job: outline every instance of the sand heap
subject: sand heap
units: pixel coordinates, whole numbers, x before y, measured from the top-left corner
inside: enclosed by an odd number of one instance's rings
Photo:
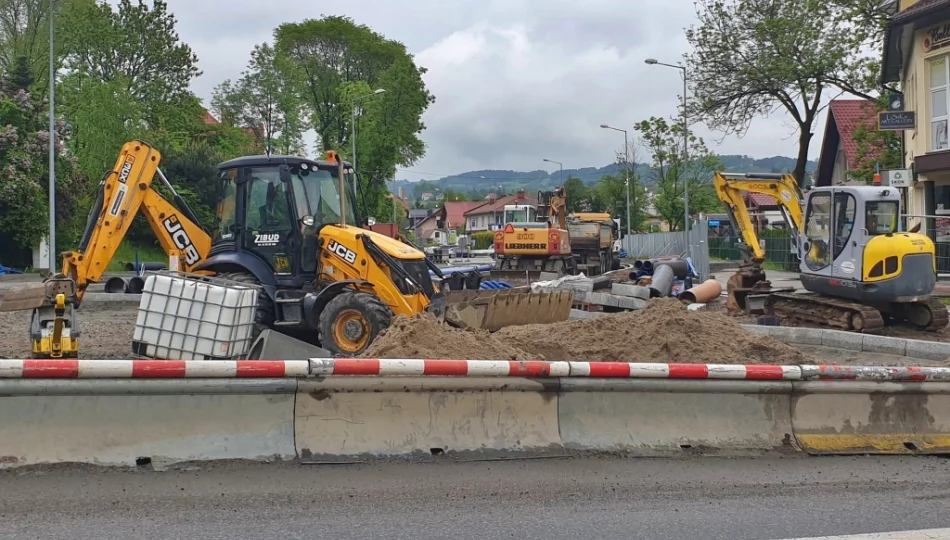
[[[652,300],[645,309],[585,320],[546,324],[507,327],[493,334],[483,331],[461,330],[440,324],[430,315],[397,318],[389,329],[380,335],[363,356],[375,358],[439,358],[505,360],[549,360],[612,361],[669,363],[774,364],[824,363],[790,346],[767,337],[749,333],[727,315],[717,312],[689,311],[683,304],[672,298]]]
[[[690,311],[680,302],[673,298],[651,300],[645,309],[579,321],[569,321],[547,325],[514,326],[501,329],[495,336],[525,349],[539,353],[547,360],[581,360],[672,363],[775,364],[818,363],[815,359],[790,346],[767,337],[749,333],[725,314],[714,312]]]
[[[441,324],[431,314],[423,314],[408,318],[404,316],[397,317],[388,329],[381,333],[362,356],[366,358],[439,359],[506,360],[536,360],[541,358],[498,338],[486,331],[464,330]]]

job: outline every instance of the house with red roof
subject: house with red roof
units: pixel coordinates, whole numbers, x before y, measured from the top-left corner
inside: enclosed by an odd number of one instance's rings
[[[465,227],[467,232],[473,232],[493,230],[504,225],[504,206],[509,205],[527,205],[536,208],[538,203],[537,199],[526,195],[523,189],[514,194],[501,197],[491,197],[486,201],[478,206],[465,212],[464,216],[466,221]]]
[[[847,184],[853,181],[850,172],[861,168],[869,160],[873,161],[884,154],[884,148],[872,148],[861,149],[854,136],[860,129],[877,130],[878,106],[874,101],[863,99],[836,99],[831,101],[830,105],[815,178],[814,186],[826,186]]]

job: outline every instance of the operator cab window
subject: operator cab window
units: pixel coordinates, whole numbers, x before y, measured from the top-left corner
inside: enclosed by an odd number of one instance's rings
[[[899,210],[897,201],[878,201],[876,202],[868,202],[866,206],[866,228],[870,236],[887,234],[891,234],[897,232],[898,215]]]
[[[806,219],[805,235],[807,239],[807,251],[805,255],[806,266],[813,271],[821,270],[830,264],[832,254],[830,249],[831,237],[831,193],[816,193],[809,198]]]

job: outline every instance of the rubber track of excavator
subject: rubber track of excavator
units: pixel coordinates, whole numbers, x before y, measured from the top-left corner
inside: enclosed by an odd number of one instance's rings
[[[950,321],[950,314],[948,311],[947,306],[938,299],[934,297],[931,297],[928,302],[927,307],[929,308],[931,315],[931,321],[929,325],[923,329],[924,331],[933,332],[939,331],[940,329],[945,328]]]
[[[868,334],[880,334],[885,324],[884,318],[880,311],[873,307],[843,299],[807,294],[774,293],[769,300],[769,304],[775,316],[796,319],[837,329]],[[946,327],[950,319],[947,306],[935,298],[930,298],[925,304],[931,315],[929,324],[919,330],[930,332],[935,332]],[[860,315],[863,322],[862,329],[856,329],[853,324],[854,315]]]
[[[836,329],[871,334],[880,334],[884,325],[884,318],[878,309],[858,303],[842,299],[810,294],[774,293],[769,297],[769,306],[776,317],[795,319]],[[856,314],[864,321],[860,328],[855,328],[853,322]]]

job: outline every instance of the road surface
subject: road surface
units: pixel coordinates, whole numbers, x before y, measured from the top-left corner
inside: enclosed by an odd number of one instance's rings
[[[942,528],[950,527],[950,461],[933,458],[791,458],[747,459],[692,458],[679,460],[599,458],[450,463],[399,463],[352,465],[244,464],[202,464],[170,471],[104,471],[88,468],[57,468],[36,472],[0,471],[0,538],[124,539],[181,538],[227,539],[326,538],[340,540],[376,538],[397,539],[635,539],[644,538],[750,540],[781,539]]]

